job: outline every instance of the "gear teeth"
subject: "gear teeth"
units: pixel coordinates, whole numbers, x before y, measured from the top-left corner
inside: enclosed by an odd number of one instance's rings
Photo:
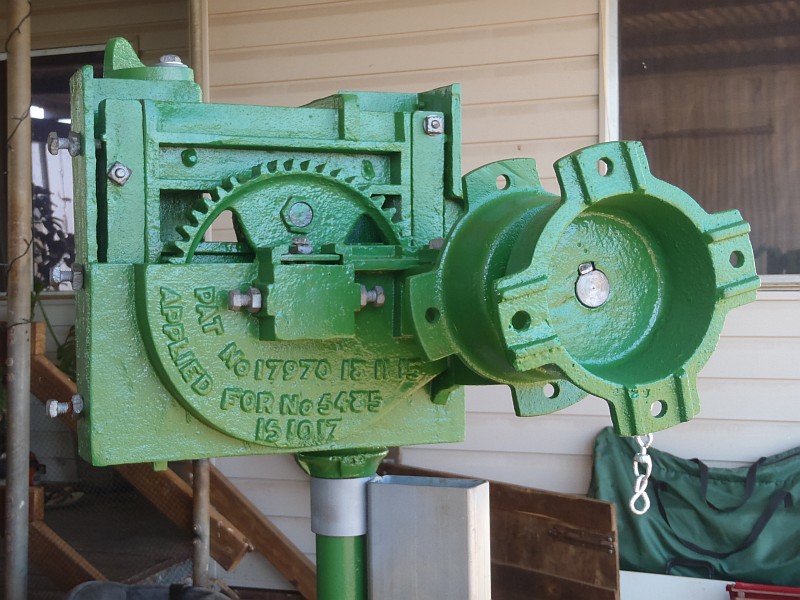
[[[202,198],[189,207],[184,214],[186,223],[175,227],[180,239],[164,243],[164,259],[169,262],[187,262],[191,260],[190,251],[202,228],[209,221],[214,208],[235,189],[260,176],[289,174],[300,172],[314,172],[323,176],[338,179],[342,173],[342,168],[335,168],[326,173],[329,166],[327,163],[317,163],[309,159],[294,159],[290,158],[282,161],[278,159],[255,165],[247,172],[226,178],[211,191],[203,193]],[[382,212],[391,224],[400,212],[397,207],[384,208],[387,199],[382,195],[376,195],[370,197],[374,206]],[[370,183],[362,183],[354,188],[363,193],[370,188]],[[343,182],[350,184],[356,180],[357,176],[342,177]]]
[[[189,213],[190,222],[196,226],[202,223],[207,212],[202,211],[198,210],[194,210]]]
[[[231,176],[224,179],[222,183],[222,187],[228,192],[232,191],[236,187],[240,185],[235,176]]]
[[[173,242],[167,242],[164,246],[164,251],[168,254],[179,256],[181,257],[185,255],[184,249],[180,247],[177,243]]]
[[[181,225],[176,228],[178,232],[181,236],[185,242],[190,241],[195,233],[197,233],[198,227],[195,225]]]
[[[213,202],[217,202],[227,194],[227,192],[222,186],[218,186],[211,191],[211,195]]]

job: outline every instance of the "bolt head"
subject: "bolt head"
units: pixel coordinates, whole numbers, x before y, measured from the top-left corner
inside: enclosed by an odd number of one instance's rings
[[[377,307],[381,307],[385,304],[386,298],[384,288],[381,286],[375,286],[374,290],[375,294],[375,298],[374,305]]]
[[[77,415],[82,413],[84,408],[84,403],[83,398],[78,394],[74,394],[71,398],[70,402],[72,407],[72,414]]]
[[[295,202],[287,209],[286,215],[290,225],[299,228],[307,227],[313,221],[313,209],[308,203],[301,201]]]
[[[158,66],[174,66],[185,67],[188,66],[184,64],[179,56],[174,54],[168,54],[160,57],[159,60]]]

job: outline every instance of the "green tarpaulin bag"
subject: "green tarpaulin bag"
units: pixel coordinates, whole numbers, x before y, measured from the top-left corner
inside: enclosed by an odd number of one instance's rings
[[[800,447],[761,459],[748,466],[728,469],[709,467],[697,459],[685,459],[651,448],[653,471],[647,491],[651,500],[651,508],[644,516],[635,516],[628,507],[634,485],[633,457],[639,447],[632,438],[619,438],[607,427],[598,436],[595,443],[594,469],[589,496],[617,504],[621,569],[790,586],[800,586]]]

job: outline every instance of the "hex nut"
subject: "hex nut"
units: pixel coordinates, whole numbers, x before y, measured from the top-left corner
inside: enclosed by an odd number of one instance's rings
[[[125,184],[133,172],[128,167],[119,161],[115,161],[108,170],[107,175],[109,179],[121,186]]]
[[[184,64],[179,56],[174,54],[168,54],[162,55],[159,59],[159,63],[155,66],[174,67],[188,67],[188,65]]]
[[[313,246],[308,238],[294,238],[289,248],[289,253],[292,254],[308,255],[313,254],[314,250]]]
[[[432,136],[435,135],[439,135],[444,133],[444,117],[437,115],[429,115],[424,118],[423,126],[425,133]]]
[[[239,311],[245,309],[252,313],[256,313],[260,311],[263,305],[262,295],[259,289],[252,287],[245,293],[235,290],[230,290],[228,294],[228,308],[232,311]]]
[[[381,307],[384,306],[386,298],[384,288],[381,286],[376,286],[369,291],[363,283],[361,286],[361,297],[360,304],[362,309],[369,304],[373,304],[377,307]]]
[[[45,405],[46,413],[49,418],[57,418],[61,414],[59,410],[59,406],[60,402],[54,399],[49,399]]]

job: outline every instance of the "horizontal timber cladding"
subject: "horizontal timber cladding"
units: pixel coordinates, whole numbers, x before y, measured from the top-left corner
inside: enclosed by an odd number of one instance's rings
[[[188,10],[185,0],[143,0],[132,3],[122,3],[115,0],[80,0],[73,2],[64,2],[60,0],[36,0],[32,5],[31,25],[32,49],[37,50],[80,46],[103,45],[112,37],[126,37],[134,46],[145,63],[156,62],[161,55],[171,53],[180,54],[188,63]],[[5,3],[0,8],[0,26],[4,32],[7,27],[5,20]]]

